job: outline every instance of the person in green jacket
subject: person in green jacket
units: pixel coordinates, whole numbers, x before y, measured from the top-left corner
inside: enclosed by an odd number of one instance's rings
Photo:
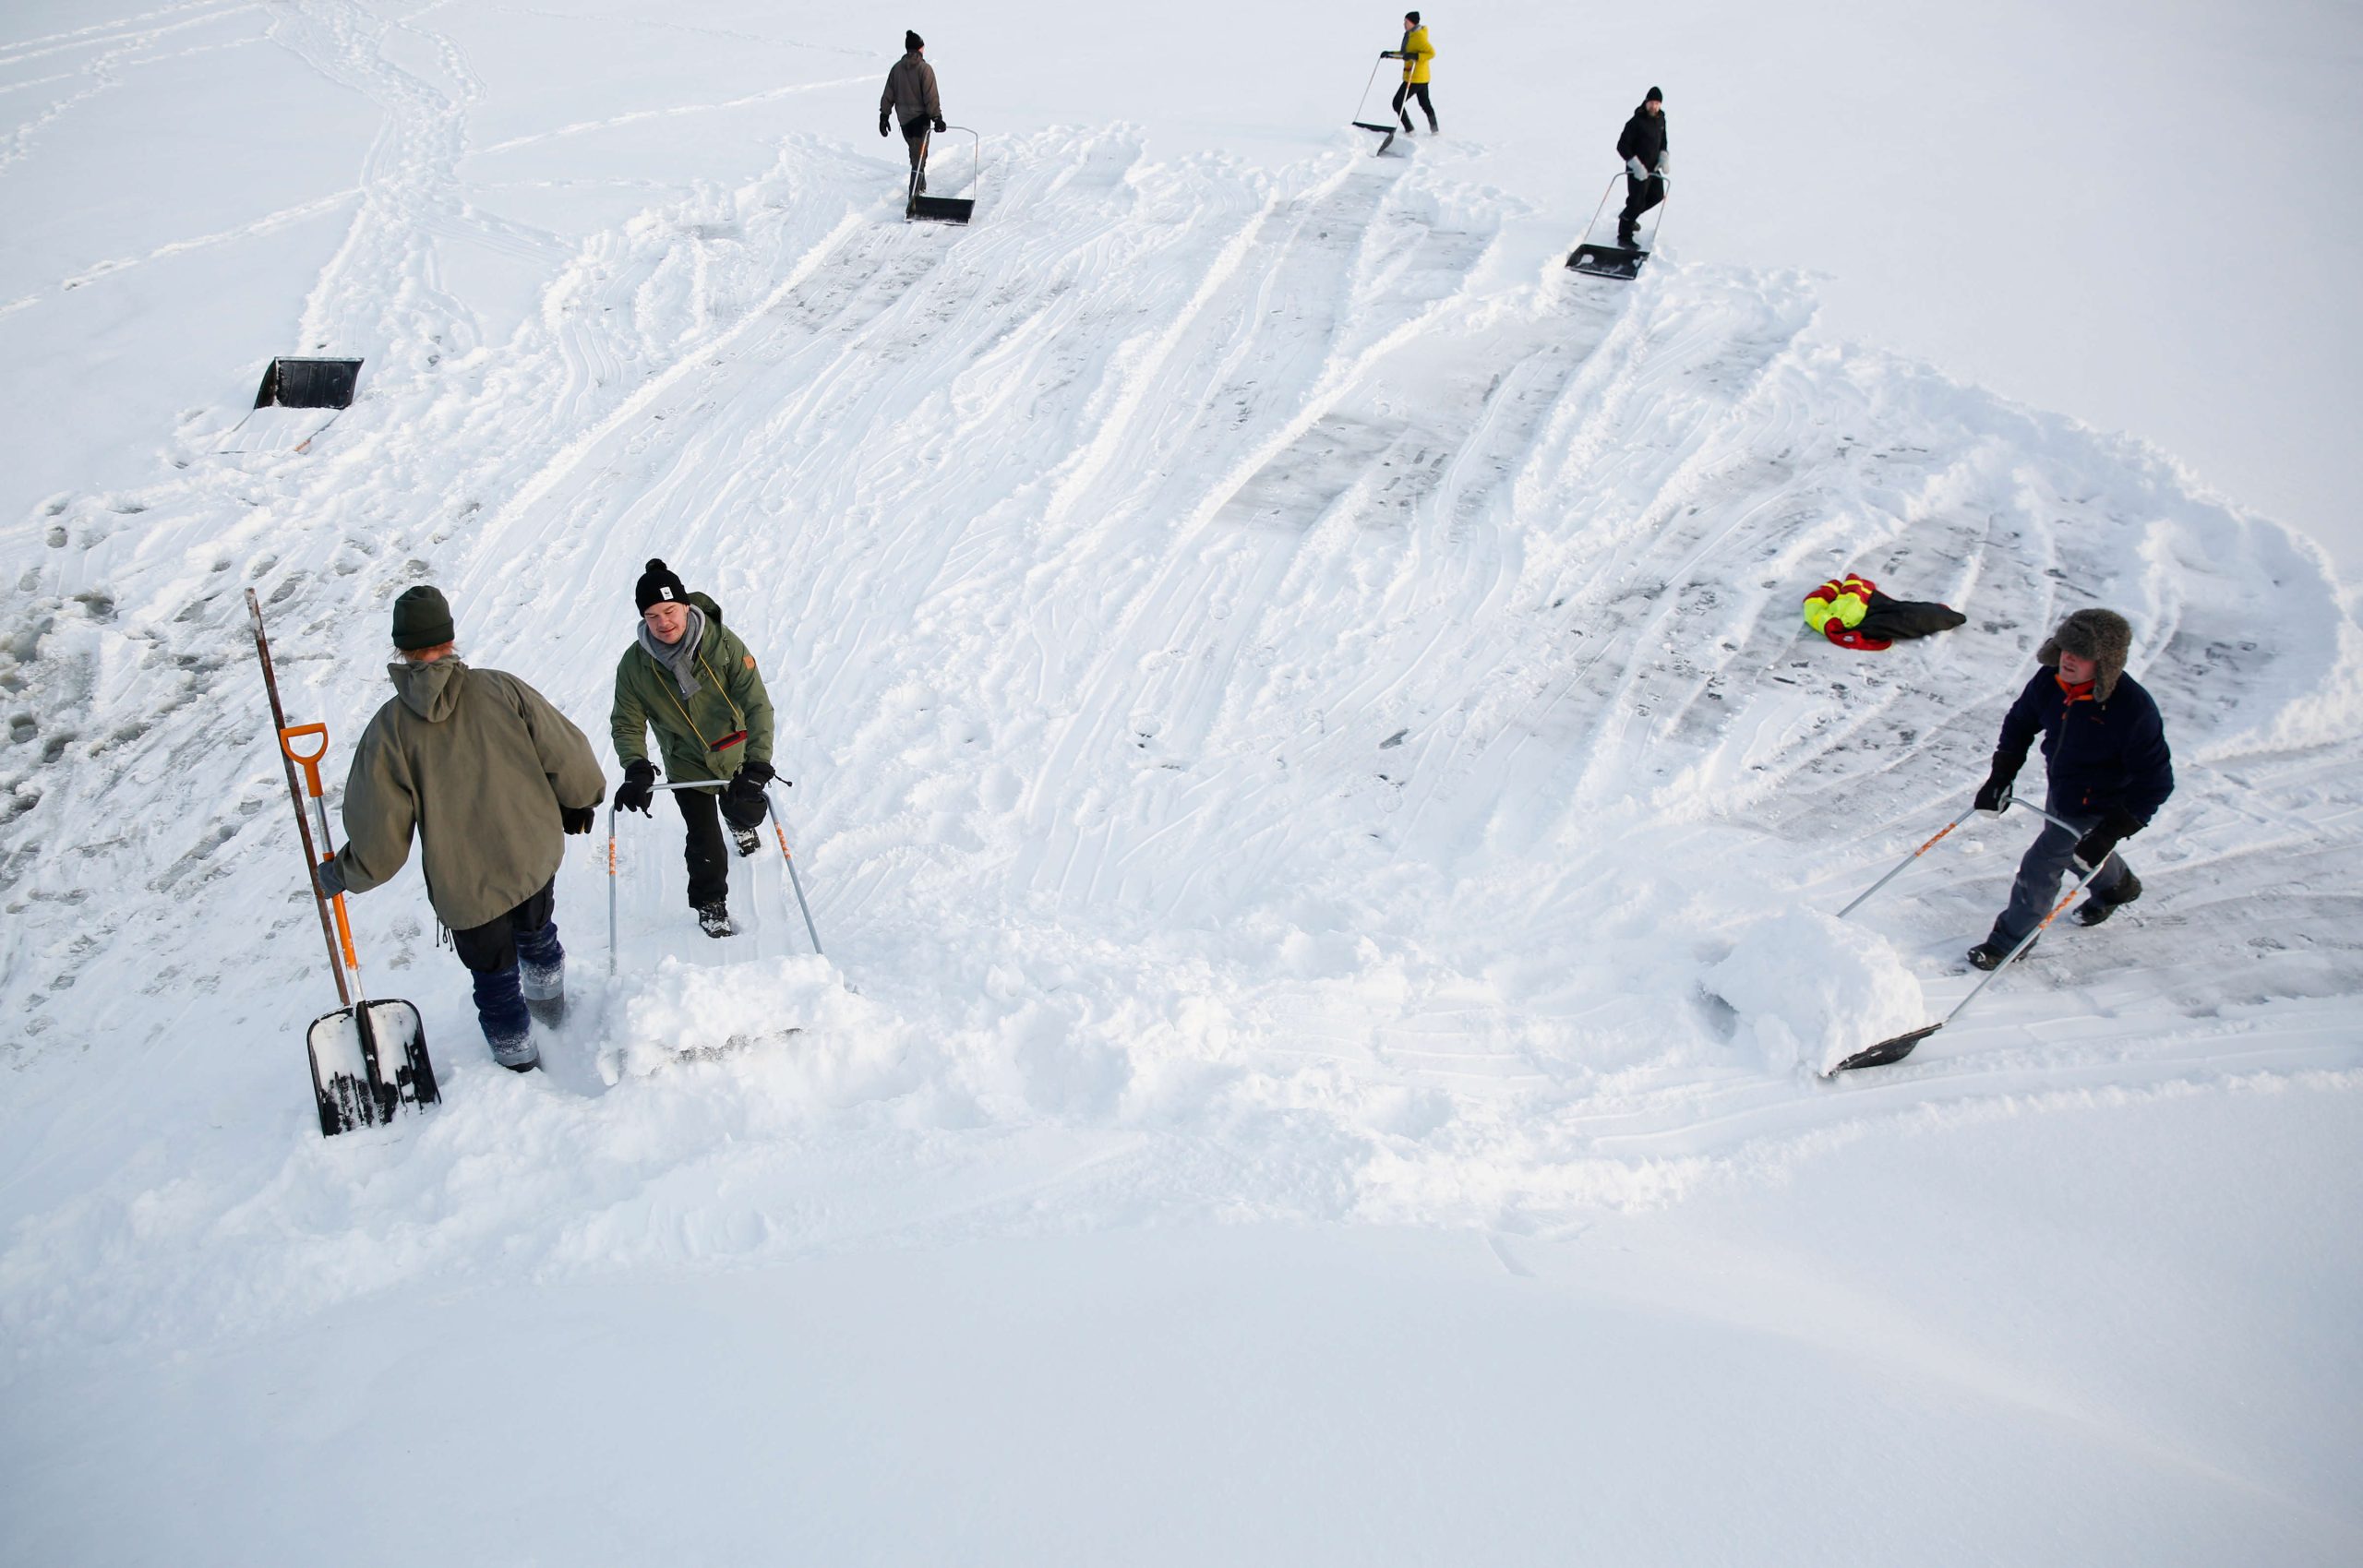
[[[721,825],[726,820],[741,855],[752,855],[762,843],[755,831],[767,813],[763,786],[777,775],[772,762],[774,711],[755,660],[741,640],[725,627],[718,604],[708,594],[690,592],[661,559],[650,559],[634,590],[642,625],[617,668],[610,733],[626,778],[615,796],[618,808],[650,813],[657,770],[648,759],[645,736],[654,726],[668,782],[711,781],[715,787],[671,790],[685,822],[690,903],[706,934],[719,939],[735,933],[727,909],[727,858]]]
[[[554,918],[554,876],[564,854],[563,834],[589,833],[606,792],[604,777],[585,736],[527,683],[500,671],[473,668],[455,656],[453,620],[446,598],[432,586],[406,591],[394,604],[391,628],[399,656],[388,670],[397,693],[374,716],[359,741],[346,784],[342,813],[348,841],[316,874],[325,896],[364,893],[386,883],[405,863],[415,833],[431,905],[473,978],[480,1023],[496,1061],[521,1072],[539,1064],[530,1025],[535,1016],[552,1023],[562,1011],[564,954]]]

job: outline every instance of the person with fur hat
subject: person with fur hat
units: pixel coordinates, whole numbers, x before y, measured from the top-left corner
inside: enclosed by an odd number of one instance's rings
[[[539,1065],[531,1022],[554,1023],[563,1010],[564,954],[554,918],[554,880],[568,834],[589,833],[606,792],[604,777],[584,735],[528,684],[501,671],[472,668],[456,656],[453,617],[442,593],[420,585],[397,598],[391,620],[397,658],[388,670],[397,693],[374,716],[359,741],[346,784],[342,813],[348,841],[316,874],[325,895],[366,892],[387,882],[406,861],[415,833],[430,903],[470,973],[481,1027],[495,1060],[519,1072]]]
[[[906,30],[904,54],[889,71],[879,105],[879,132],[882,138],[889,134],[891,122],[898,122],[906,144],[913,180],[912,196],[925,193],[925,169],[930,132],[942,133],[947,127],[942,115],[936,78],[930,64],[924,57],[924,41],[914,31]]]
[[[2083,925],[2097,925],[2143,893],[2140,880],[2116,851],[2117,844],[2144,829],[2175,787],[2171,760],[2158,708],[2149,693],[2123,669],[2131,646],[2131,628],[2125,616],[2093,607],[2069,614],[2036,653],[2040,667],[2005,717],[1990,772],[1973,800],[1978,809],[1998,813],[2009,803],[2012,784],[2039,732],[2047,772],[2046,810],[2069,825],[2047,823],[2021,860],[2008,904],[1985,940],[1967,957],[1979,969],[1995,970],[2048,915],[2071,860],[2096,870],[2087,884],[2090,896],[2078,913]]]
[[[712,786],[670,790],[684,820],[690,903],[707,936],[723,939],[737,931],[727,911],[728,867],[722,825],[726,821],[741,856],[752,855],[762,844],[756,831],[768,811],[763,787],[776,776],[773,764],[774,711],[753,654],[723,623],[721,608],[708,594],[690,592],[662,559],[651,558],[634,588],[641,626],[617,667],[610,734],[626,778],[615,796],[618,808],[650,814],[657,772],[646,750],[647,733],[654,727],[668,781],[709,781]]]

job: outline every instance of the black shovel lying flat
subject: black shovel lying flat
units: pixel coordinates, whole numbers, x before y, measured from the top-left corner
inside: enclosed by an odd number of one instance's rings
[[[366,999],[343,898],[323,899],[311,867],[329,858],[330,831],[318,767],[329,745],[325,724],[285,725],[258,599],[250,589],[246,599],[305,851],[306,871],[342,1006],[315,1020],[307,1032],[307,1049],[320,1128],[324,1137],[391,1120],[406,1106],[417,1110],[440,1100],[419,1012],[409,1000]],[[307,792],[321,835],[316,844],[304,808]],[[318,736],[318,748],[300,749],[298,743]],[[298,787],[295,772],[300,766],[309,791]]]

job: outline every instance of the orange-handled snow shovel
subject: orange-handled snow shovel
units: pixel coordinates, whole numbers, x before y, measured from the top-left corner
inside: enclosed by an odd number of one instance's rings
[[[391,1120],[405,1105],[417,1108],[440,1100],[418,1010],[406,999],[369,1000],[366,996],[342,893],[326,901],[333,915],[341,983],[350,977],[350,1004],[317,1018],[307,1031],[307,1048],[323,1135]],[[282,754],[302,771],[318,830],[317,850],[323,864],[334,857],[318,766],[328,748],[327,726],[314,724],[279,729]],[[300,750],[297,742],[316,738],[317,748]]]

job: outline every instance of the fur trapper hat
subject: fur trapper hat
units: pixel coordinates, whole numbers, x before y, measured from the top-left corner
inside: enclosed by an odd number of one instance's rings
[[[2124,616],[2107,609],[2089,608],[2070,613],[2037,652],[2038,664],[2056,667],[2063,652],[2093,661],[2096,666],[2093,695],[2097,700],[2106,702],[2123,672],[2133,637],[2130,626]]]

